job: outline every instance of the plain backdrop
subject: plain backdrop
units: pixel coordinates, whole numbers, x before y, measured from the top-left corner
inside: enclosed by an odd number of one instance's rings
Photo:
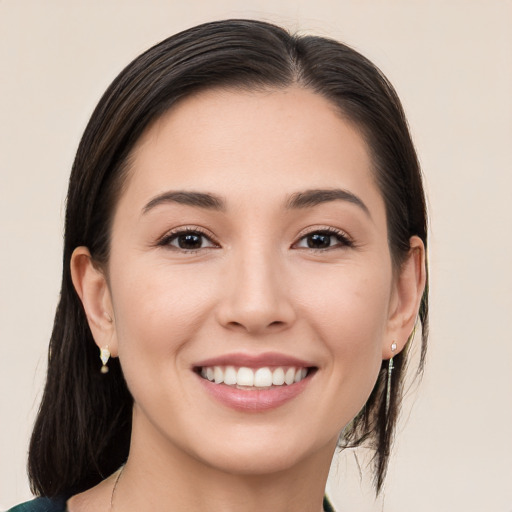
[[[0,0],[0,510],[30,497],[25,471],[27,446],[44,379],[47,347],[60,285],[62,225],[67,180],[78,141],[95,104],[115,75],[143,50],[171,34],[204,21],[232,17],[258,18],[273,21],[295,30],[334,37],[355,47],[376,63],[393,82],[404,104],[424,171],[430,207],[431,323],[430,348],[424,380],[408,396],[383,496],[375,501],[365,467],[361,479],[352,453],[346,453],[335,462],[327,488],[339,512],[441,512],[512,512],[512,501],[512,251],[512,1],[500,0],[277,0],[187,0]]]

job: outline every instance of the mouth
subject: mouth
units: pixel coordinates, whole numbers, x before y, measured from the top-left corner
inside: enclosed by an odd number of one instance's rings
[[[192,368],[203,388],[214,400],[229,408],[243,412],[262,412],[283,406],[305,392],[319,368],[310,361],[303,360],[289,355],[272,352],[262,354],[232,353],[197,362]]]
[[[236,389],[249,391],[266,390],[296,384],[311,376],[316,371],[316,367],[302,366],[264,366],[256,367],[225,365],[211,365],[209,366],[198,366],[193,369],[200,377],[214,384],[229,386]]]

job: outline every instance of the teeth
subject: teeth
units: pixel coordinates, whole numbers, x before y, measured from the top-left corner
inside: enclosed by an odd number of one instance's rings
[[[237,369],[233,366],[215,366],[213,367],[203,367],[200,372],[201,376],[217,384],[223,383],[227,385],[262,388],[267,388],[271,386],[280,386],[284,384],[289,385],[299,382],[307,376],[308,372],[307,368],[283,367],[279,367],[272,369],[268,367],[264,367],[255,369],[245,367],[241,367]]]
[[[223,382],[224,380],[224,373],[220,367],[214,367],[214,379],[215,383],[219,384]]]
[[[292,368],[288,368],[285,375],[285,383],[288,385],[292,384],[294,382],[295,372],[295,368],[291,367]]]
[[[254,387],[268,387],[272,385],[273,377],[271,370],[268,368],[259,368],[254,374]]]
[[[281,368],[276,368],[272,374],[272,384],[275,385],[283,385],[285,382],[285,374],[283,369]]]
[[[242,367],[238,370],[237,375],[237,384],[243,386],[253,386],[254,384],[254,372],[253,370],[249,368]]]
[[[234,367],[233,366],[229,366],[225,368],[224,375],[224,383],[228,385],[233,385],[237,384],[237,373]]]

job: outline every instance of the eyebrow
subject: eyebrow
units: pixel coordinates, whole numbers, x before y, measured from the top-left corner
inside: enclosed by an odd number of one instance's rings
[[[294,209],[309,208],[328,202],[340,200],[354,204],[360,208],[371,218],[371,215],[369,210],[365,203],[356,195],[346,190],[340,189],[315,189],[296,193],[291,196],[286,206],[287,209]]]
[[[150,200],[143,208],[143,214],[145,214],[152,209],[159,205],[169,203],[175,203],[212,210],[219,211],[225,210],[225,201],[221,198],[213,194],[207,193],[188,191],[170,191],[159,195]]]
[[[290,197],[286,204],[286,209],[295,209],[310,208],[325,203],[335,201],[345,201],[353,204],[359,207],[371,218],[369,210],[363,201],[356,195],[346,190],[340,189],[313,189],[295,193]],[[219,196],[209,193],[190,191],[168,191],[153,198],[143,207],[143,214],[145,214],[159,205],[169,203],[175,203],[217,211],[225,211],[226,207],[225,200]]]

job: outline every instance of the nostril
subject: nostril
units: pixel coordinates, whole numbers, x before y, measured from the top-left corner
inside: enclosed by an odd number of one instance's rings
[[[246,330],[250,331],[257,330],[250,326],[247,326],[242,323],[234,321],[230,321],[227,325],[232,328]],[[286,326],[286,322],[280,321],[274,321],[269,324],[268,324],[266,328],[274,329],[278,329],[282,328]]]
[[[245,328],[241,323],[233,321],[230,321],[227,325],[232,327],[241,328],[245,330]]]

